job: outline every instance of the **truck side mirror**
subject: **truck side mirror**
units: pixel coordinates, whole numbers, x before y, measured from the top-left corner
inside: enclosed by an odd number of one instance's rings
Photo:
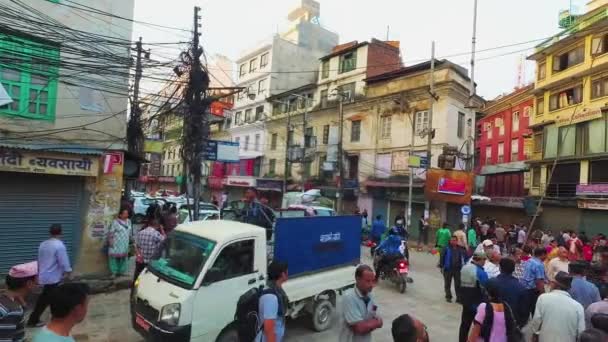
[[[204,286],[208,286],[211,284],[221,280],[223,279],[222,273],[219,269],[215,268],[210,268],[207,272],[203,280],[202,285]]]

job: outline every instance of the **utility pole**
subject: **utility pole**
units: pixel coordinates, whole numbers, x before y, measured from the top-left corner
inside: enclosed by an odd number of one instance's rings
[[[291,146],[290,132],[291,126],[291,117],[290,112],[291,111],[287,110],[286,131],[286,142],[285,161],[284,165],[283,188],[283,198],[286,198],[287,190],[287,186],[288,176],[290,172],[289,154]]]
[[[303,171],[307,170],[306,165],[310,162],[306,160],[306,149],[310,147],[307,144],[307,139],[306,130],[307,126],[308,106],[308,97],[299,97],[300,101],[302,101],[304,105],[303,122],[302,124],[303,128],[303,146],[304,150],[302,164],[304,169]],[[305,192],[304,188],[306,179],[305,178],[305,172],[302,172],[302,177],[301,192],[303,193]],[[310,146],[311,136],[308,141]]]
[[[435,41],[432,41],[431,52],[430,80],[430,98],[429,117],[427,131],[427,149],[426,153],[427,161],[427,172],[431,167],[432,149],[433,127],[432,129],[433,109],[434,103],[436,99],[435,94],[434,76],[435,68]],[[430,202],[428,199],[425,203],[425,211],[424,215],[426,218],[430,217]],[[428,177],[428,171],[427,174]]]
[[[209,128],[207,122],[206,110],[210,103],[210,99],[207,97],[206,92],[209,86],[209,77],[206,69],[202,67],[200,59],[202,51],[199,45],[200,11],[200,7],[194,7],[194,25],[192,47],[189,57],[187,61],[189,65],[189,79],[186,94],[187,113],[185,113],[184,124],[184,132],[182,154],[185,161],[188,165],[189,173],[192,179],[193,205],[193,220],[198,220],[199,216],[202,169],[202,155],[208,139],[209,133]]]
[[[128,151],[132,154],[136,156],[141,160],[143,159],[143,155],[144,135],[141,122],[141,109],[139,105],[139,95],[140,83],[142,76],[142,55],[143,51],[142,46],[142,39],[140,36],[139,39],[136,43],[136,53],[135,75],[133,89],[133,99],[132,99],[130,116],[127,129]],[[132,184],[128,181],[125,183],[126,187],[126,195],[129,196]]]
[[[471,123],[469,126],[469,132],[472,132],[473,124],[476,114],[473,101],[476,93],[475,84],[475,67],[476,45],[477,20],[478,6],[478,0],[474,0],[474,6],[473,27],[471,55],[470,68],[471,66],[470,83],[468,105],[471,111]],[[466,144],[467,152],[466,171],[471,172],[473,167],[473,161],[471,157],[471,144],[472,134],[468,134]]]
[[[409,153],[408,162],[409,173],[408,180],[408,200],[406,216],[406,220],[407,228],[408,232],[411,232],[412,222],[412,214],[413,206],[412,202],[413,192],[413,186],[414,170],[409,164],[410,159],[413,155],[415,142],[415,131],[414,114],[415,113],[411,112],[409,117],[411,126],[411,137]],[[401,92],[400,105],[401,113],[405,114],[406,104],[406,97],[404,92]]]
[[[343,143],[343,125],[344,121],[343,102],[343,95],[338,89],[339,119],[339,134],[338,149],[337,164],[339,172],[339,176],[337,200],[337,206],[336,211],[340,214],[344,213],[343,212],[344,182],[344,178]]]

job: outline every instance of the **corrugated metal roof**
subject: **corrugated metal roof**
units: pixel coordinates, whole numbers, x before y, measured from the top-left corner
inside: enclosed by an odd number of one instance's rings
[[[60,152],[65,153],[85,155],[102,155],[104,151],[103,149],[93,148],[85,146],[79,145],[55,144],[47,144],[39,143],[35,144],[31,143],[18,143],[14,142],[0,141],[0,147],[37,151]]]

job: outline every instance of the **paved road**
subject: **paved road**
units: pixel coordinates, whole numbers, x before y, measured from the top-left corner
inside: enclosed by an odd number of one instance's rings
[[[436,267],[436,257],[423,253],[412,252],[412,276],[414,283],[409,285],[406,294],[399,294],[395,286],[389,283],[383,282],[373,291],[379,308],[378,311],[384,320],[385,326],[374,333],[374,342],[386,342],[393,341],[390,337],[390,325],[392,320],[399,315],[404,313],[413,314],[427,325],[432,340],[439,340],[447,342],[456,341],[460,315],[460,306],[456,304],[448,304],[443,299],[443,285],[442,278]],[[89,313],[85,322],[76,327],[74,335],[77,341],[105,342],[138,342],[143,340],[130,328],[128,298],[129,291],[121,291],[116,293],[98,295],[92,298],[89,308]],[[308,328],[309,324],[305,319],[287,322],[287,331],[286,342],[306,342],[337,341],[340,325],[335,323],[334,328],[322,333],[316,333]],[[364,258],[369,256],[369,252],[366,248],[363,252]]]

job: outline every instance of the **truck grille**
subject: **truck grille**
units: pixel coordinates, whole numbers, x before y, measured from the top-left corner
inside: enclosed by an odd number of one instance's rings
[[[140,315],[145,319],[150,322],[154,324],[158,322],[159,316],[159,311],[153,308],[145,301],[139,298],[137,298],[135,308],[136,313]]]

